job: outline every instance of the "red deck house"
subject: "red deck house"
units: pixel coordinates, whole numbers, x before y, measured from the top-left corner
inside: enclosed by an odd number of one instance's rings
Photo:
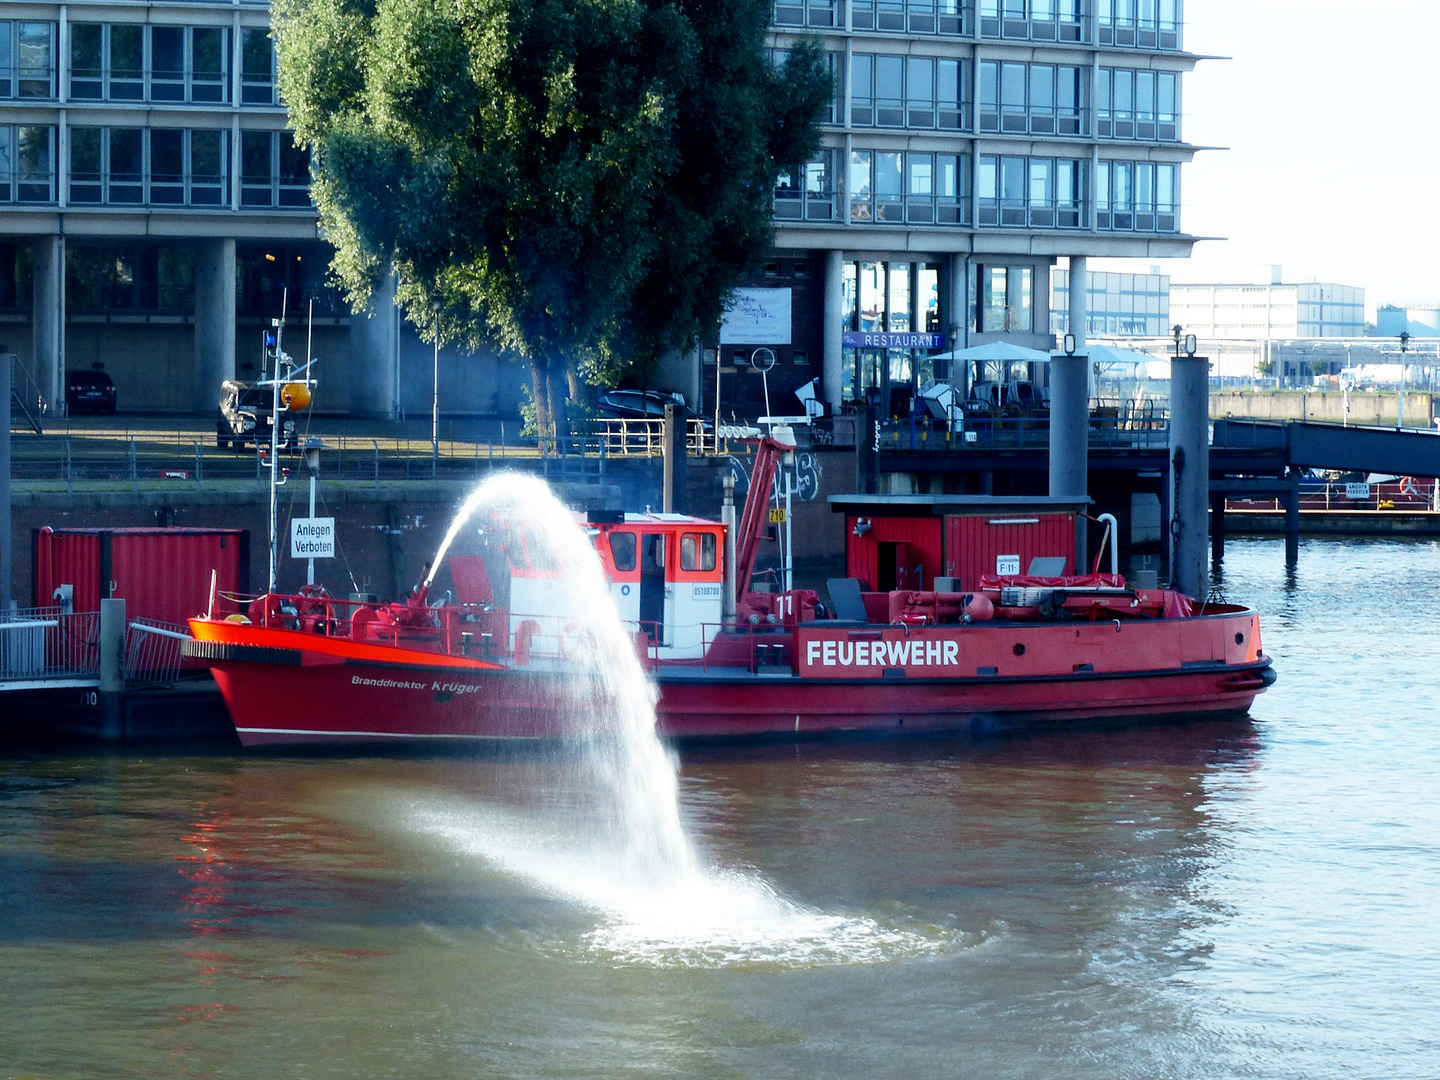
[[[978,591],[981,575],[1042,573],[1046,576],[1065,576],[1089,571],[1075,566],[1077,518],[1091,505],[1087,498],[1034,496],[921,495],[842,495],[829,498],[833,510],[846,516],[846,576],[858,579],[866,592],[933,589],[936,578],[955,578],[954,590]]]

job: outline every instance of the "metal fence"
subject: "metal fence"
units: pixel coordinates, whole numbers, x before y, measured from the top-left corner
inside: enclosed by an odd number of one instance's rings
[[[920,452],[942,452],[979,449],[1043,449],[1049,446],[1050,418],[1045,416],[1029,417],[986,416],[969,418],[963,431],[952,431],[944,422],[912,416],[904,419],[893,419],[879,422],[879,449]],[[1089,425],[1089,445],[1093,448],[1150,449],[1167,447],[1169,438],[1169,422],[1166,416],[1092,416]]]
[[[11,609],[0,614],[0,680],[20,680],[96,676],[99,669],[99,613],[68,613],[57,607]]]
[[[107,482],[136,490],[161,484],[202,489],[211,484],[252,483],[262,488],[268,481],[267,459],[248,446],[245,451],[222,450],[187,433],[157,433],[150,435],[108,438],[103,436],[22,438],[13,443],[12,479],[65,484]],[[604,477],[605,440],[597,436],[572,436],[537,441],[529,445],[443,440],[434,448],[429,440],[361,438],[326,436],[320,458],[321,479],[369,482],[379,486],[383,481],[468,478],[501,468],[535,472],[548,478],[594,480]],[[282,451],[280,466],[294,477],[306,475],[303,455]]]
[[[660,419],[639,419],[605,418],[590,421],[587,426],[591,429],[603,452],[611,456],[663,456],[664,421]],[[686,443],[687,453],[698,456],[720,453],[717,433],[711,422],[691,417],[687,422]]]
[[[182,644],[192,639],[186,627],[161,621],[139,618],[130,620],[127,627],[123,673],[127,682],[158,683],[171,683],[183,677],[203,677],[207,670],[204,661],[182,656]]]

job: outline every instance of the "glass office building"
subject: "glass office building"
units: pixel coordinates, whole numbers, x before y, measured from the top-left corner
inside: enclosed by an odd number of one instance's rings
[[[794,297],[793,342],[776,346],[781,374],[793,349],[808,365],[787,375],[796,384],[822,374],[822,396],[837,408],[869,395],[899,408],[898,386],[945,375],[928,357],[998,339],[1049,349],[1057,328],[1051,273],[1072,263],[1082,274],[1086,257],[1184,257],[1193,245],[1181,225],[1182,168],[1196,149],[1184,141],[1181,118],[1183,76],[1198,59],[1185,50],[1179,0],[780,0],[774,10],[774,46],[780,53],[802,34],[819,35],[829,53],[837,89],[824,124],[824,148],[798,172],[780,177],[775,192],[778,258],[803,261],[810,277]],[[1148,288],[1114,309],[1115,321],[1160,318]],[[723,376],[752,342],[730,342],[720,349]],[[1109,281],[1098,296],[1092,284],[1085,297],[1109,303]],[[785,287],[784,279],[755,284]]]
[[[1163,338],[1170,332],[1169,311],[1170,277],[1157,273],[1142,274],[1102,271],[1088,272],[1086,333],[1095,337]],[[1069,271],[1057,268],[1051,275],[1051,329],[1058,339],[1069,331]]]
[[[809,163],[775,182],[775,257],[755,287],[790,291],[788,341],[728,341],[663,366],[670,387],[712,407],[717,374],[745,386],[755,348],[771,347],[780,357],[771,386],[820,379],[820,393],[835,406],[944,374],[929,358],[957,347],[1001,338],[1044,349],[1052,342],[1051,269],[1093,257],[1184,257],[1193,243],[1181,225],[1182,167],[1194,154],[1182,131],[1183,76],[1198,59],[1184,49],[1180,0],[776,0],[771,44],[779,56],[803,35],[821,38],[835,76],[835,94],[823,123],[823,147]],[[424,352],[379,292],[374,317],[351,318],[323,281],[328,258],[307,193],[308,154],[292,143],[276,88],[268,4],[249,0],[94,0],[77,4],[0,1],[0,317],[9,344],[45,397],[58,403],[65,369],[104,366],[120,388],[121,409],[210,411],[220,378],[257,374],[260,334],[282,295],[315,318],[317,348],[332,366],[324,401],[335,410],[394,416],[404,405],[409,352]],[[457,410],[507,410],[503,364],[455,362],[447,401]]]

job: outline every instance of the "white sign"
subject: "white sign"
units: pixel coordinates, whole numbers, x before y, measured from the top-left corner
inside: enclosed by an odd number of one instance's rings
[[[1020,555],[999,555],[996,559],[996,574],[999,576],[1020,574]]]
[[[292,518],[291,529],[291,559],[335,558],[335,526],[333,517]]]
[[[1362,482],[1360,483],[1346,483],[1345,488],[1346,498],[1357,500],[1368,500],[1370,497],[1370,483]]]
[[[792,294],[790,288],[742,288],[736,290],[724,315],[720,333],[720,344],[763,345],[789,345],[791,341],[791,306]]]

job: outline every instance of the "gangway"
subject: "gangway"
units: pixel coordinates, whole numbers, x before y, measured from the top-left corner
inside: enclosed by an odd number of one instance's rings
[[[1354,426],[1308,421],[1276,421],[1224,418],[1213,421],[1212,448],[1233,451],[1279,451],[1286,466],[1301,469],[1320,469],[1428,477],[1440,476],[1440,436],[1429,431]]]

